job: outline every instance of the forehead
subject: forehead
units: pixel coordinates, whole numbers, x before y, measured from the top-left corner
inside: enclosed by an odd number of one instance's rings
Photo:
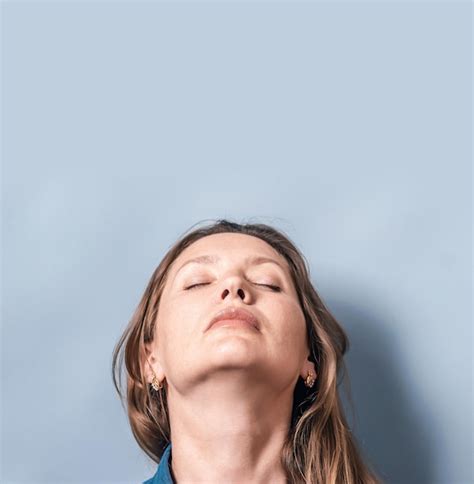
[[[259,256],[267,257],[273,259],[285,268],[288,267],[286,259],[282,256],[271,246],[263,240],[257,237],[249,235],[237,233],[220,233],[206,236],[196,241],[184,250],[173,263],[174,269],[179,268],[181,264],[192,258],[204,255],[216,256],[223,261],[227,259],[234,261],[247,259],[248,257]]]

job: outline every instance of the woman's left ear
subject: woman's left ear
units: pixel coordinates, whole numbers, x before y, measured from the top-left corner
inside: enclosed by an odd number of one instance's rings
[[[306,379],[309,373],[311,374],[312,378],[316,379],[317,378],[317,374],[314,362],[307,360],[306,360],[300,374],[303,379]]]

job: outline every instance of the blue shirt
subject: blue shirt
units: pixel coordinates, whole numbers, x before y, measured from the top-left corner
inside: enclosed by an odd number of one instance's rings
[[[143,484],[175,484],[170,472],[170,468],[169,463],[171,452],[171,443],[169,443],[164,450],[163,454],[158,465],[157,470],[153,477],[143,482]]]

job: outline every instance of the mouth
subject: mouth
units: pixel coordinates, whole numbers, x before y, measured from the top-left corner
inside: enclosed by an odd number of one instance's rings
[[[260,332],[260,324],[257,318],[249,311],[243,308],[229,307],[217,313],[207,326],[206,331],[214,327],[224,326],[243,327],[250,327]]]
[[[220,320],[214,323],[210,329],[213,329],[221,327],[228,327],[241,328],[245,329],[245,328],[249,329],[253,331],[257,330],[256,327],[246,321],[238,319],[223,319],[225,320]]]

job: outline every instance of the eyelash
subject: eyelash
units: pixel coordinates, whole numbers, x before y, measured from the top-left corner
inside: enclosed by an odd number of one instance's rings
[[[257,284],[255,285],[263,286],[267,287],[271,289],[275,292],[280,292],[281,290],[281,288],[277,286],[273,285],[265,284]],[[208,284],[210,283],[197,283],[199,284],[194,284],[184,289],[186,290],[190,290],[196,287]]]

